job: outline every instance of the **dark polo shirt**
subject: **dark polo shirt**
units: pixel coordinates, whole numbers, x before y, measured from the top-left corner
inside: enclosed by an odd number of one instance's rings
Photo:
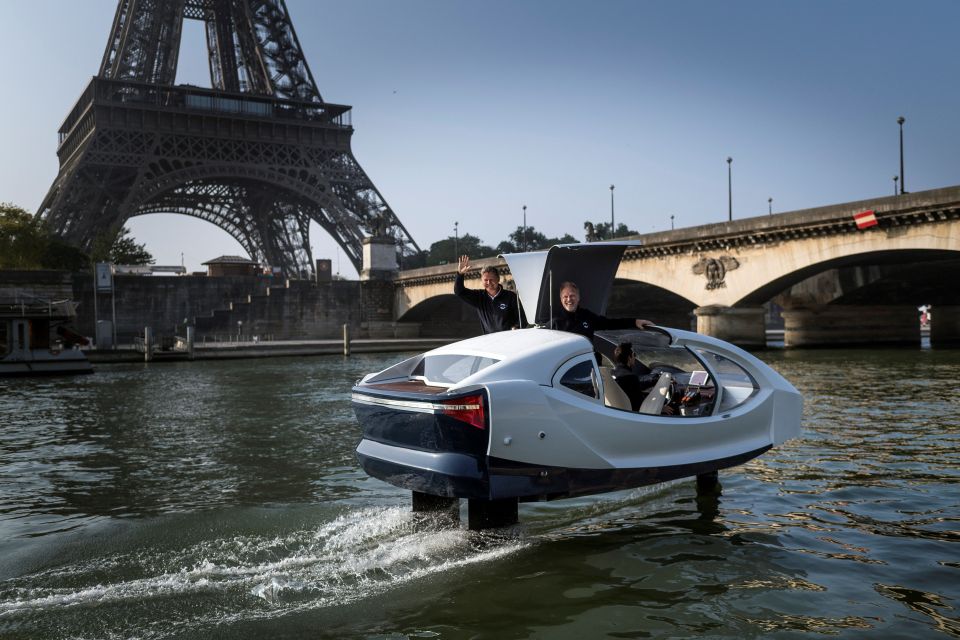
[[[461,300],[477,309],[484,334],[520,328],[520,311],[517,294],[502,287],[496,296],[492,297],[483,289],[469,289],[464,286],[464,278],[463,274],[457,274],[454,286],[454,292]]]
[[[584,336],[592,341],[593,335],[595,330],[632,328],[636,327],[635,319],[629,318],[612,319],[594,313],[583,307],[578,307],[575,312],[569,312],[561,308],[560,313],[551,320],[549,328],[576,333]]]

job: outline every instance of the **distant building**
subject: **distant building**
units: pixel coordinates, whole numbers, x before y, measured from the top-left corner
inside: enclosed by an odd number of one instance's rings
[[[152,275],[160,273],[164,274],[185,275],[186,271],[185,267],[177,265],[170,266],[156,265],[122,265],[116,264],[111,266],[113,274],[128,275]]]
[[[252,276],[259,275],[262,271],[258,263],[248,258],[237,256],[224,255],[201,264],[207,267],[207,276],[212,277],[235,276]]]

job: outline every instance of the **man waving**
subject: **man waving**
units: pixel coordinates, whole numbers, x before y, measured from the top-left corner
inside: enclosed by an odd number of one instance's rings
[[[492,265],[484,267],[481,271],[481,282],[484,290],[467,289],[464,284],[464,275],[471,269],[468,255],[462,255],[459,259],[458,272],[454,286],[454,292],[461,300],[477,309],[484,334],[519,328],[526,324],[517,296],[514,292],[504,289],[500,283],[500,275],[498,269]]]

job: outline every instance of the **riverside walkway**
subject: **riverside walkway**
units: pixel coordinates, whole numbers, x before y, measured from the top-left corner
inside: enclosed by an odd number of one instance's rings
[[[343,339],[212,342],[195,344],[192,357],[185,350],[153,351],[152,362],[200,360],[331,355],[346,355],[362,353],[421,352],[454,342],[460,338],[438,339],[358,339],[350,340],[347,354]],[[145,360],[145,354],[131,343],[112,350],[86,350],[85,354],[92,363],[141,362]]]

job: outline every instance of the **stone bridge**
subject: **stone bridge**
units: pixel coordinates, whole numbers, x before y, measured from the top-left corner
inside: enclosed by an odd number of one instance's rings
[[[619,269],[607,315],[645,317],[664,325],[689,328],[748,347],[764,345],[766,329],[783,327],[786,346],[868,343],[915,343],[921,340],[917,306],[932,304],[931,344],[960,343],[960,191],[959,186],[630,237],[643,245],[627,251]],[[422,335],[441,333],[467,335],[480,331],[474,312],[451,295],[456,267],[451,265],[400,272],[395,280],[394,318],[400,322],[420,322]],[[475,261],[476,270],[468,275],[467,286],[479,287],[479,269],[488,264],[499,264],[506,271],[505,284],[511,286],[508,270],[498,258]],[[872,210],[877,224],[860,229],[854,215]]]

